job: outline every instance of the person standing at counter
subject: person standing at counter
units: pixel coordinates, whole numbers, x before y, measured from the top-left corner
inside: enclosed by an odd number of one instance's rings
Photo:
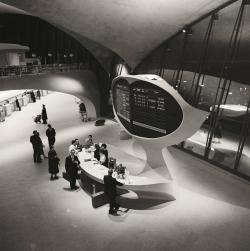
[[[50,149],[48,153],[48,162],[49,172],[51,175],[50,180],[58,179],[57,173],[59,173],[59,167],[58,169],[60,159],[59,159],[55,150],[53,146],[54,145],[50,145]]]
[[[49,123],[48,125],[48,129],[46,131],[46,135],[48,139],[49,146],[54,146],[55,142],[56,131],[55,130]]]
[[[116,189],[116,185],[122,186],[123,184],[119,182],[114,178],[112,177],[113,171],[114,170],[110,169],[108,171],[108,175],[105,175],[104,178],[104,191],[108,199],[109,203],[109,214],[113,214],[116,213],[119,207],[119,206],[116,202],[116,197],[117,193]]]
[[[44,103],[43,105],[42,112],[41,117],[42,115],[43,124],[47,124],[47,118],[48,120],[47,113]]]
[[[18,99],[17,100],[17,96],[15,101],[16,105],[16,106],[19,110],[20,111],[21,111],[21,107]]]
[[[67,174],[69,175],[70,179],[70,186],[71,190],[75,190],[79,188],[80,187],[76,186],[76,179],[78,179],[78,170],[80,162],[78,158],[75,154],[75,149],[72,147],[69,152],[70,154],[70,155],[66,157],[65,162],[65,169]]]

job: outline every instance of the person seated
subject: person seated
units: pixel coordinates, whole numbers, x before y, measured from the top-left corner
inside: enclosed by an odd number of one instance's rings
[[[105,154],[107,161],[108,159],[108,154],[107,145],[104,143],[101,144],[101,149],[105,150],[104,151],[104,155]]]
[[[100,152],[99,150],[100,154],[100,164],[106,167],[108,167],[108,158],[106,157],[106,153],[104,149],[100,148]]]
[[[76,156],[78,152],[78,150],[76,144],[76,140],[74,140],[76,139],[72,140],[71,145],[69,147],[69,153],[71,150],[72,149],[76,150],[75,151]]]
[[[88,136],[85,141],[85,144],[86,148],[89,148],[94,145],[92,135],[88,135]]]
[[[98,160],[99,162],[100,160],[100,148],[99,144],[95,144],[94,146],[95,146],[94,154],[94,158]]]
[[[80,139],[75,139],[75,143],[74,143],[76,150],[81,151],[82,149],[82,145],[80,145],[79,140]]]

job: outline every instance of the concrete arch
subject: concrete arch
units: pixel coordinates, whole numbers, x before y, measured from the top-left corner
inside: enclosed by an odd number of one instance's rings
[[[97,80],[95,76],[91,71],[86,70],[84,71],[78,71],[66,73],[49,73],[37,75],[32,75],[20,77],[12,78],[0,79],[0,91],[8,90],[25,89],[39,89],[55,91],[61,92],[73,95],[77,97],[82,100],[85,104],[87,112],[89,118],[95,118],[100,115],[100,96],[98,84]]]

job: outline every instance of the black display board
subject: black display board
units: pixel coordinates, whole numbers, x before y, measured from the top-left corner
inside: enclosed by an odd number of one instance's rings
[[[145,81],[137,81],[131,84],[130,84],[124,79],[117,81],[113,87],[113,96],[114,108],[119,119],[123,125],[131,134],[142,137],[149,138],[155,138],[165,136],[175,131],[180,125],[183,119],[183,113],[180,106],[171,94],[157,86]]]

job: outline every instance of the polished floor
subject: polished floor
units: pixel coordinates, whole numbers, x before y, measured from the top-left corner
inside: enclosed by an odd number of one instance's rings
[[[11,250],[20,251],[34,250],[49,251],[65,250],[111,251],[115,250],[124,251],[134,250],[213,251],[248,251],[250,246],[250,187],[248,183],[209,164],[170,147],[170,151],[176,160],[171,168],[178,190],[178,194],[175,201],[161,204],[160,206],[140,209],[130,209],[119,216],[108,216],[108,205],[96,209],[92,208],[90,197],[82,190],[72,192],[68,190],[69,184],[62,179],[55,181],[49,181],[47,160],[40,164],[34,164],[32,158],[32,149],[29,138],[34,129],[39,131],[45,144],[47,145],[45,134],[46,126],[34,123],[32,117],[41,112],[42,103],[46,105],[50,123],[55,127],[57,132],[56,149],[61,159],[61,170],[63,169],[64,161],[71,139],[78,138],[82,141],[89,134],[93,134],[96,141],[119,145],[111,135],[118,132],[111,129],[107,126],[100,128],[94,127],[93,122],[82,123],[79,117],[77,104],[74,97],[65,94],[53,93],[43,97],[40,101],[23,108],[21,112],[16,112],[3,123],[0,123],[0,225],[0,251],[7,251]]]

